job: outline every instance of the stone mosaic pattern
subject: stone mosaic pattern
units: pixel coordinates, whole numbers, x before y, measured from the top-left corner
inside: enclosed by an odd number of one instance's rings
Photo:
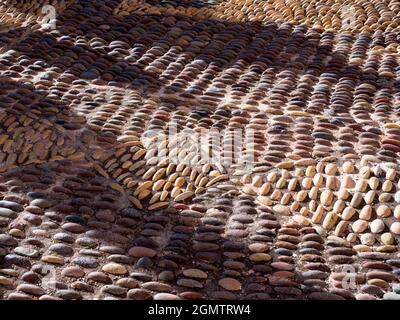
[[[399,299],[400,177],[399,169],[400,127],[399,7],[397,1],[331,1],[325,10],[326,1],[86,1],[0,1],[0,299]],[[154,128],[166,132],[173,121],[179,129],[255,131],[255,141],[239,152],[245,162],[251,152],[255,157],[250,173],[239,166],[209,165],[188,148],[176,164],[155,156],[160,146],[146,147],[141,138]],[[40,25],[42,5],[53,4],[57,10],[57,29],[49,32]],[[348,29],[342,26],[336,13],[348,3],[357,7],[356,24]]]

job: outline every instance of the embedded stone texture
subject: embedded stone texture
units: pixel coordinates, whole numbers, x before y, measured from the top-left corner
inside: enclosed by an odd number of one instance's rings
[[[352,1],[357,14],[354,24],[346,25],[340,15],[344,6],[338,1],[310,1],[307,6],[297,1],[52,1],[57,13],[56,30],[47,30],[41,23],[43,6],[51,1],[14,1],[0,1],[0,299],[294,299],[399,299],[400,179],[399,165],[400,133],[399,8],[395,1]],[[152,129],[166,133],[173,122],[181,133],[186,128],[204,132],[241,129],[243,134],[254,132],[254,141],[239,149],[239,159],[249,166],[212,164],[198,157],[192,146],[169,140],[170,148],[177,147],[178,163],[172,163],[162,152],[162,146],[143,139]],[[222,138],[229,144],[228,134]]]

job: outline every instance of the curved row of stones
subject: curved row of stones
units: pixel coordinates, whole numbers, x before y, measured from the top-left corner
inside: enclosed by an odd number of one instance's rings
[[[58,18],[58,31],[46,32],[37,28],[8,31],[0,34],[3,53],[0,59],[0,129],[1,196],[0,205],[0,294],[2,299],[152,299],[288,299],[398,299],[400,212],[398,157],[398,135],[399,78],[398,57],[392,49],[398,33],[340,33],[291,25],[253,22],[246,24],[146,12],[149,3],[143,3],[144,12],[115,17],[114,12],[120,1],[75,1]],[[196,156],[190,145],[179,150],[178,163],[171,163],[158,144],[145,145],[142,137],[152,130],[167,133],[169,123],[176,123],[180,132],[189,129],[200,131],[241,129],[243,133],[254,132],[254,142],[239,151],[239,158],[251,165],[249,171],[238,165],[209,164]],[[177,141],[168,141],[173,150]],[[248,154],[256,155],[250,162]]]

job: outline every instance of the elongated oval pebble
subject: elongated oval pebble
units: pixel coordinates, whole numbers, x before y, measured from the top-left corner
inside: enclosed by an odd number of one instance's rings
[[[366,205],[360,210],[359,217],[360,219],[368,221],[371,219],[372,215],[372,207],[370,205]]]
[[[355,215],[356,211],[354,208],[350,207],[346,207],[343,211],[342,215],[341,216],[342,219],[345,220],[351,220],[354,215]]]
[[[332,203],[333,199],[333,195],[332,191],[328,190],[324,190],[321,194],[320,200],[323,205],[328,206]]]
[[[341,220],[337,225],[335,229],[334,234],[339,237],[343,236],[347,233],[349,224],[349,222],[347,221]]]
[[[376,209],[376,213],[378,217],[385,218],[389,217],[391,214],[392,213],[390,208],[388,206],[384,205],[381,205]]]
[[[308,177],[307,177],[303,179],[301,183],[302,188],[308,190],[311,188],[312,184],[312,179]]]
[[[318,173],[313,177],[313,183],[315,187],[321,187],[323,183],[324,179],[322,174]]]
[[[393,183],[389,180],[387,180],[383,183],[382,187],[382,191],[386,192],[390,192],[391,191],[393,187]]]
[[[372,245],[375,243],[375,239],[374,235],[373,235],[369,233],[365,233],[360,236],[360,240],[363,245],[371,246]]]
[[[352,226],[352,230],[356,233],[363,233],[368,227],[368,222],[364,220],[359,219],[354,222]]]
[[[292,219],[297,223],[302,226],[309,226],[310,224],[310,220],[307,218],[301,215],[294,215]]]
[[[148,207],[148,210],[156,210],[167,207],[169,204],[169,202],[157,202],[159,203],[152,204],[152,205]]]
[[[355,188],[356,191],[361,192],[365,192],[368,184],[367,185],[367,181],[365,179],[361,179],[357,181]]]
[[[308,194],[307,190],[301,190],[297,193],[296,197],[296,201],[301,202],[302,202],[307,199]]]
[[[337,213],[342,213],[343,211],[346,207],[346,203],[342,200],[340,200],[340,199],[336,201],[333,206],[333,211]]]
[[[233,278],[224,278],[220,280],[219,279],[218,283],[220,286],[226,290],[231,291],[240,291],[242,287],[241,288],[241,283],[237,280]]]
[[[350,196],[350,195],[349,191],[345,188],[341,188],[338,192],[337,195],[339,199],[343,200],[347,200]]]
[[[267,206],[271,206],[273,202],[272,201],[269,197],[263,196],[258,196],[257,198],[258,202],[259,202],[264,205]]]
[[[264,183],[260,188],[258,193],[260,194],[258,195],[264,196],[268,194],[271,188],[271,184],[268,182]]]
[[[349,161],[345,161],[347,162],[343,163],[342,168],[343,172],[346,173],[350,173],[350,174],[354,172],[354,165]]]
[[[246,194],[251,195],[253,196],[258,194],[256,192],[252,187],[248,186],[244,186],[242,189],[242,191]]]
[[[369,185],[372,190],[377,190],[380,183],[378,178],[374,177],[371,177],[369,180]]]

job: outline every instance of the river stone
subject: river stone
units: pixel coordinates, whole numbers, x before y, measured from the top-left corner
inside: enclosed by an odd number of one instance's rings
[[[164,283],[153,281],[151,282],[147,282],[142,284],[141,287],[148,290],[160,292],[169,292],[173,291],[172,287],[169,285]]]
[[[136,246],[138,247],[131,247],[133,248],[129,249],[128,254],[129,255],[133,257],[149,257],[151,258],[155,256],[156,255],[156,251],[149,248]]]
[[[27,294],[15,292],[13,292],[8,295],[7,300],[34,300],[32,299],[34,298]]]
[[[171,281],[175,279],[175,274],[171,271],[167,270],[163,270],[158,276],[158,279],[162,281],[167,282]]]
[[[115,275],[123,275],[127,273],[127,271],[126,267],[120,264],[116,263],[108,263],[102,267],[102,270],[107,273]]]
[[[26,293],[36,296],[40,296],[44,294],[45,294],[45,290],[42,288],[38,286],[30,284],[20,284],[17,288],[17,290]]]
[[[290,211],[289,211],[288,207],[283,205],[278,204],[276,205],[272,208],[272,209],[275,214],[287,216],[288,215],[290,215]]]
[[[241,289],[241,284],[238,280],[231,278],[224,278],[220,280],[219,279],[218,283],[220,286],[226,290],[231,291],[240,291]]]
[[[0,11],[0,42],[6,47],[0,58],[0,124],[0,275],[13,282],[0,290],[1,299],[101,299],[150,298],[163,299],[380,299],[400,277],[397,223],[400,219],[400,186],[399,181],[400,127],[398,107],[398,9],[393,0],[367,5],[365,1],[353,0],[357,8],[352,25],[341,24],[343,11],[349,1],[331,1],[327,10],[296,1],[282,1],[265,6],[265,1],[237,1],[233,4],[215,1],[102,1],[98,2],[51,1],[60,17],[57,29],[50,32],[24,32],[37,27],[37,18],[42,15],[40,1],[7,1]],[[143,137],[156,129],[165,132],[171,123],[177,123],[179,134],[224,133],[222,143],[235,147],[215,163],[201,158],[194,143],[176,144],[179,156],[173,164],[160,146]],[[336,273],[344,273],[347,263],[356,266],[357,287],[346,291]],[[44,284],[56,284],[39,297],[16,290],[25,283],[41,286],[42,275]],[[159,294],[135,286],[151,282],[168,285],[171,291]],[[234,129],[253,140],[242,149],[230,142]],[[239,281],[241,290],[224,289],[217,283],[222,277]],[[111,262],[128,269],[123,275],[98,271]],[[54,281],[43,276],[54,269]],[[240,150],[238,162],[228,158]],[[76,273],[81,279],[61,276]],[[87,21],[85,27],[76,22]]]
[[[395,194],[394,198],[396,202],[400,204],[400,191],[397,191]]]
[[[395,240],[392,234],[388,232],[381,234],[381,240],[383,244],[387,245],[391,245],[393,244]]]
[[[398,294],[394,292],[388,292],[384,294],[383,297],[384,300],[400,300],[400,294]]]
[[[180,297],[173,294],[167,293],[158,293],[154,295],[153,299],[156,300],[181,300],[181,298]]]
[[[112,282],[111,278],[109,276],[102,272],[96,271],[92,271],[94,272],[90,272],[87,276],[87,279],[96,282],[98,282],[106,284],[111,284]]]
[[[117,285],[106,285],[101,288],[101,291],[107,293],[118,296],[125,296],[127,289],[119,286]]]
[[[13,281],[10,279],[3,276],[0,276],[0,286],[9,286],[13,284]]]
[[[128,278],[121,278],[115,283],[118,285],[125,288],[129,289],[133,289],[138,287],[139,285],[138,281],[134,280],[136,279]]]
[[[60,290],[56,292],[56,296],[65,300],[81,300],[82,298],[82,294],[74,290],[68,289],[64,289],[66,290]]]
[[[133,300],[147,300],[152,299],[152,295],[151,291],[143,289],[130,289],[127,294],[127,298]]]
[[[91,257],[79,256],[73,258],[72,262],[77,265],[84,268],[96,268],[98,265],[98,263],[96,259]]]
[[[400,222],[394,222],[390,227],[390,231],[395,234],[398,235],[400,235]]]
[[[393,287],[393,291],[398,294],[400,294],[400,284],[394,284]]]
[[[49,208],[53,205],[52,204],[49,200],[43,199],[35,199],[29,204],[32,206],[36,206],[45,209]]]
[[[144,268],[144,269],[152,267],[154,264],[152,260],[148,257],[142,257],[136,262],[136,266],[140,268]]]
[[[4,234],[0,234],[0,245],[5,246],[11,246],[13,247],[18,245],[18,241],[16,239],[9,235]]]
[[[208,278],[208,274],[203,271],[198,269],[187,269],[183,271],[183,275],[184,275],[191,278],[206,279]]]
[[[8,254],[3,258],[4,260],[4,264],[7,265],[14,265],[23,268],[29,268],[31,267],[31,263],[29,259],[26,257],[15,254]]]
[[[0,200],[0,208],[5,208],[9,209],[13,211],[20,212],[24,210],[23,206],[19,204],[12,201],[2,200]]]
[[[4,208],[0,208],[0,217],[9,218],[13,219],[17,217],[18,213],[10,209]]]
[[[37,257],[39,256],[39,252],[36,250],[31,248],[25,247],[16,247],[14,250],[14,252],[20,255],[28,257],[33,257],[31,258]]]
[[[49,250],[54,252],[60,255],[65,256],[69,256],[73,254],[73,250],[70,246],[60,243],[56,244],[54,244],[49,247]]]
[[[382,219],[374,219],[370,224],[370,229],[372,233],[380,233],[384,230],[385,226],[384,221],[383,223]]]

